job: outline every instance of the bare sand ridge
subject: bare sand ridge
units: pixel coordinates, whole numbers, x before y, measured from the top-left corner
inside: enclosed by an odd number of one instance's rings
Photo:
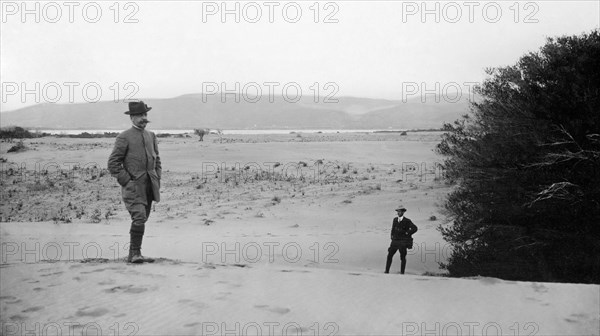
[[[212,134],[199,143],[196,138],[160,138],[159,147],[163,163],[162,202],[155,205],[147,226],[142,254],[159,258],[155,264],[129,265],[123,261],[128,249],[130,219],[120,200],[120,187],[104,170],[114,139],[73,139],[49,137],[24,141],[30,150],[2,155],[7,161],[2,164],[0,308],[3,335],[21,335],[37,327],[37,334],[84,333],[155,335],[170,334],[305,335],[422,334],[428,331],[438,334],[598,334],[599,286],[589,285],[523,283],[486,278],[464,279],[424,276],[441,272],[438,265],[450,252],[436,228],[444,219],[437,205],[451,189],[441,180],[440,159],[433,151],[440,133],[378,134],[227,135],[222,140]],[[383,274],[394,208],[401,202],[409,209],[406,214],[419,228],[408,259],[407,274]],[[396,256],[391,273],[397,273],[401,264]],[[1,151],[5,153],[9,144],[2,143]]]

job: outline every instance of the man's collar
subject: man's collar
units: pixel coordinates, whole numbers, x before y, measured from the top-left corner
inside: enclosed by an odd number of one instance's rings
[[[137,129],[138,130],[142,131],[145,130],[139,127],[134,124],[132,124],[133,128]]]

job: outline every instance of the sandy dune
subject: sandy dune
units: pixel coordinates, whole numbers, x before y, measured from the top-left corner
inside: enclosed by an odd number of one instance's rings
[[[162,202],[155,205],[147,226],[142,254],[160,258],[154,264],[128,265],[122,260],[127,252],[129,217],[120,201],[119,186],[103,170],[114,139],[69,139],[47,138],[25,141],[31,150],[3,155],[8,161],[2,164],[0,308],[3,335],[24,335],[28,330],[37,335],[63,334],[182,335],[397,335],[436,334],[572,335],[599,334],[600,287],[591,285],[509,282],[491,278],[455,279],[422,275],[440,273],[439,264],[450,252],[436,228],[444,219],[437,205],[449,191],[434,166],[441,159],[432,152],[439,135],[414,133],[404,137],[396,134],[229,136],[221,143],[214,135],[199,143],[195,138],[161,138],[159,143],[164,170]],[[383,274],[393,210],[400,201],[409,209],[406,215],[418,225],[414,248],[408,256],[407,274],[399,276],[399,257],[393,262],[391,275]]]
[[[425,277],[416,275],[388,276],[380,273],[261,265],[221,264],[175,261],[163,258],[154,264],[134,266],[115,261],[83,263],[62,262],[4,266],[1,279],[3,283],[2,303],[4,335],[20,335],[22,329],[38,329],[38,334],[49,334],[57,327],[65,334],[95,334],[96,329],[111,335],[117,330],[121,334],[158,335],[175,334],[229,335],[399,335],[414,335],[429,332],[438,335],[467,334],[520,334],[535,335],[596,334],[598,325],[598,290],[597,286],[508,282],[489,278],[471,280]]]

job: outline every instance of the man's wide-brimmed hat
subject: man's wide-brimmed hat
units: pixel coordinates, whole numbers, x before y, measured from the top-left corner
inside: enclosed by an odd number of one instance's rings
[[[399,205],[395,210],[397,211],[400,210],[407,211],[407,210],[403,205]]]
[[[129,102],[129,111],[124,112],[125,114],[132,115],[136,115],[145,113],[151,110],[152,108],[153,107],[149,107],[142,101],[138,101],[140,102]]]

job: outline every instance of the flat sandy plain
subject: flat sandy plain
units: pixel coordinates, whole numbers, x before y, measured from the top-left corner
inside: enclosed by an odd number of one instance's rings
[[[122,204],[119,185],[104,169],[115,139],[79,139],[48,137],[26,140],[28,151],[5,153],[11,144],[2,142],[2,197],[0,205],[2,250],[0,300],[2,335],[21,335],[32,329],[34,334],[88,334],[159,335],[168,334],[235,335],[303,335],[422,334],[434,328],[438,334],[569,334],[598,334],[599,286],[508,282],[491,278],[457,279],[430,275],[442,273],[438,264],[451,253],[436,228],[445,221],[439,207],[452,187],[444,183],[440,157],[433,152],[441,133],[416,132],[403,136],[398,133],[247,135],[207,136],[201,143],[196,136],[159,138],[159,148],[163,166],[161,203],[154,203],[143,244],[143,254],[159,259],[153,264],[131,265],[123,261],[128,249],[130,217]],[[419,230],[414,236],[415,248],[409,252],[407,274],[399,275],[400,260],[397,254],[390,275],[383,274],[392,219],[398,204],[404,204]]]

